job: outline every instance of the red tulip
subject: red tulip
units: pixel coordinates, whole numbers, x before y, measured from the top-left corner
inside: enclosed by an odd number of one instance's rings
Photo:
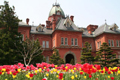
[[[80,72],[81,76],[83,73],[84,72]]]
[[[108,70],[108,74],[111,74],[110,70],[109,72]]]
[[[0,76],[2,73],[3,72],[0,72]]]
[[[111,80],[114,80],[114,77],[111,77]]]
[[[33,77],[35,75],[31,73],[31,74],[28,75],[31,77]]]
[[[93,77],[91,76],[93,75],[89,75],[89,78]]]
[[[45,78],[41,79],[44,80],[48,80]]]

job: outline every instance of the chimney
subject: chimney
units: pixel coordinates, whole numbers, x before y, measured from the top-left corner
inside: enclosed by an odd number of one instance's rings
[[[45,27],[45,25],[43,24],[40,26]]]
[[[27,18],[26,21],[27,24],[29,24],[29,18]]]
[[[55,16],[57,15],[53,14],[53,20],[52,25],[52,29],[55,30],[56,25],[56,21]]]
[[[46,21],[46,28],[50,28],[50,21]]]
[[[98,28],[98,25],[91,25],[91,24],[87,26],[88,33],[91,34],[92,34],[93,31],[96,31],[94,30]]]
[[[73,23],[74,21],[73,22],[74,17],[75,16],[71,15],[70,18]]]

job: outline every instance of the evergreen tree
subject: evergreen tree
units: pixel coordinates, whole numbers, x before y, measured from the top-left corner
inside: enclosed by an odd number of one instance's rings
[[[50,59],[49,63],[57,65],[64,64],[64,62],[62,58],[60,58],[59,53],[57,49],[54,49],[54,52],[50,58]]]
[[[95,58],[98,62],[97,63],[104,67],[104,66],[109,67],[111,66],[112,67],[117,65],[118,61],[117,57],[116,59],[116,54],[111,53],[113,52],[109,46],[108,47],[107,43],[104,42],[101,46],[99,50],[96,54],[97,56]]]
[[[70,64],[75,65],[75,63],[73,59],[71,59]]]
[[[81,58],[80,56],[81,62],[82,64],[86,63],[90,63],[90,64],[94,61],[94,57],[92,55],[91,47],[89,43],[87,42],[85,42],[85,46],[86,47],[82,48]]]
[[[4,65],[5,64],[14,64],[16,60],[17,62],[20,57],[17,57],[20,55],[16,53],[16,49],[14,45],[15,43],[18,47],[20,45],[20,41],[22,38],[20,33],[18,33],[18,24],[20,20],[19,20],[17,16],[15,16],[15,14],[14,10],[15,10],[14,6],[12,7],[9,6],[8,2],[4,1],[4,5],[1,5],[0,8],[0,64]]]

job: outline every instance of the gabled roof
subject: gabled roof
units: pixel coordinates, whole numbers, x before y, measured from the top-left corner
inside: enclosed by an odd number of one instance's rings
[[[56,27],[56,30],[62,30],[75,31],[79,31],[78,27],[71,21],[72,22],[70,27],[66,27],[64,24],[66,20],[67,19],[61,18]]]
[[[88,29],[83,29],[85,30],[82,35],[84,37],[95,37],[103,33],[107,33],[120,34],[120,30],[119,30],[117,25],[115,23],[111,25],[109,25],[106,23],[104,24],[99,27],[93,32],[91,33],[93,34],[89,34],[87,30]],[[112,26],[113,28],[115,25],[116,29],[117,30],[111,30]]]
[[[51,29],[47,29],[45,26],[43,29],[44,30],[39,32],[35,30],[37,29],[36,28],[38,27],[32,26],[31,29],[30,33],[35,34],[52,34],[53,31]]]
[[[118,29],[114,30],[116,31],[110,29],[111,27],[111,25],[109,25],[106,23],[100,26],[100,27],[96,29],[94,33],[95,33],[95,36],[97,36],[102,33],[109,33],[120,34],[120,30]]]

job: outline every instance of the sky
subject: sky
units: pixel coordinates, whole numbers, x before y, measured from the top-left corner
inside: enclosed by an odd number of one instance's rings
[[[115,22],[118,26],[120,30],[120,0],[57,0],[57,4],[58,2],[66,15],[70,15],[69,16],[73,15],[74,17],[74,22],[76,26],[82,27],[86,27],[90,24],[101,26],[102,25],[105,23],[105,19],[108,25],[114,24]],[[6,0],[7,1],[8,1],[10,6],[15,6],[15,10],[16,14],[19,18],[20,19],[24,22],[26,22],[26,18],[29,18],[30,20],[29,24],[32,25],[34,21],[34,25],[36,26],[40,24],[46,24],[46,20],[48,19],[48,16],[53,4],[56,2],[56,0]],[[5,0],[4,0],[0,0],[0,5],[3,5]]]

